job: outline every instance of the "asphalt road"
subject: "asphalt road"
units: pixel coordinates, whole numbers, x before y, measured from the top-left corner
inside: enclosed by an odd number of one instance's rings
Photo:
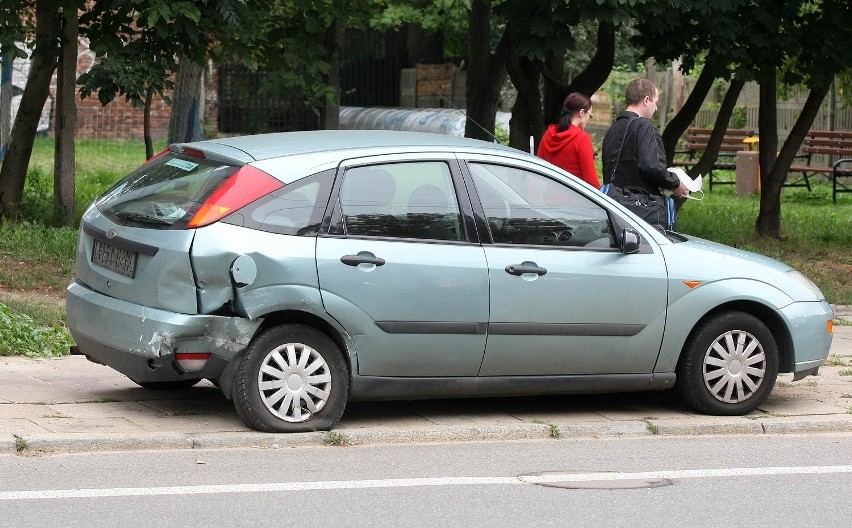
[[[153,527],[278,525],[399,527],[404,526],[659,526],[663,527],[742,526],[847,526],[852,513],[852,434],[711,436],[625,438],[256,449],[180,450],[86,453],[31,456],[0,455],[0,525],[21,527],[116,526]]]

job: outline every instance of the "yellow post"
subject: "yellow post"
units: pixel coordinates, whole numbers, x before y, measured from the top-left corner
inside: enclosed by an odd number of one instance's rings
[[[760,178],[758,152],[758,137],[753,136],[744,139],[745,150],[737,152],[736,173],[736,191],[738,196],[749,196],[759,192],[760,186]]]

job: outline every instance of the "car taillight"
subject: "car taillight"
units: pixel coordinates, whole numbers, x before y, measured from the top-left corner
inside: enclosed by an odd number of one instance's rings
[[[252,166],[244,166],[225,181],[202,205],[187,225],[187,228],[196,228],[211,224],[265,195],[283,186],[283,183],[264,172]]]
[[[205,366],[211,355],[209,352],[185,352],[183,353],[179,352],[175,354],[175,359],[180,368],[185,371],[195,371],[200,370]]]
[[[202,159],[206,159],[206,155],[203,151],[196,149],[188,148],[184,147],[179,150],[185,155]]]
[[[172,152],[181,154],[202,159],[206,159],[205,153],[201,150],[189,147],[183,146],[172,145],[167,149]]]

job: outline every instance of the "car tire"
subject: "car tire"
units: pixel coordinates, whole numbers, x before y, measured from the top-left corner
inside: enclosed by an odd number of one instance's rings
[[[736,311],[729,311],[712,316],[695,329],[685,344],[677,370],[676,388],[686,403],[701,413],[712,415],[743,415],[752,412],[764,401],[771,391],[777,377],[779,361],[777,344],[769,329],[759,319],[747,313]]]
[[[202,379],[183,379],[179,380],[158,382],[137,382],[140,387],[151,390],[176,390],[187,389],[192,387],[199,383]]]
[[[341,419],[348,398],[349,386],[349,372],[340,350],[328,336],[314,328],[302,325],[281,325],[264,330],[252,341],[236,369],[233,396],[235,407],[242,421],[250,428],[266,432],[303,432],[330,429]]]

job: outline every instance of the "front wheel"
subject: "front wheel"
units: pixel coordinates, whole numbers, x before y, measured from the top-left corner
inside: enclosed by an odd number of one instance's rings
[[[701,413],[713,415],[743,415],[753,411],[764,401],[771,391],[777,377],[779,360],[777,345],[770,331],[758,318],[744,312],[732,311],[716,315],[704,322],[690,337],[684,347],[678,367],[676,388],[687,403]]]
[[[349,382],[348,369],[339,348],[324,334],[313,328],[302,325],[282,325],[265,330],[252,341],[236,370],[233,397],[236,410],[244,423],[254,429],[267,432],[301,432],[331,429],[342,416],[348,398]]]

